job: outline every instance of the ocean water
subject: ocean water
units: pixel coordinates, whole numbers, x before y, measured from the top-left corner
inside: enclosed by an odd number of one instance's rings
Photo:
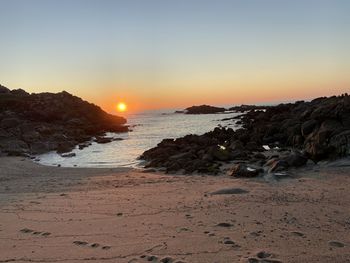
[[[171,111],[154,111],[130,115],[127,117],[128,123],[131,127],[132,131],[127,133],[106,133],[108,137],[120,138],[124,140],[117,140],[104,144],[99,144],[95,142],[90,146],[81,150],[77,148],[72,151],[77,155],[73,157],[63,157],[55,152],[50,152],[42,155],[36,156],[37,161],[42,164],[55,166],[59,164],[63,167],[137,167],[142,165],[142,161],[137,159],[144,151],[155,146],[165,138],[176,138],[184,136],[188,134],[203,134],[213,129],[219,125],[236,129],[237,127],[234,120],[226,121],[222,121],[222,119],[237,116],[237,113],[226,113],[214,114],[196,115],[176,114]]]

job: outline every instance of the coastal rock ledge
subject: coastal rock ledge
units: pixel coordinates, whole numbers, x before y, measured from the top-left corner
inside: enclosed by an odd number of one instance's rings
[[[249,106],[249,111],[230,120],[241,124],[242,128],[235,131],[230,128],[217,128],[202,135],[189,135],[176,139],[165,139],[155,147],[144,152],[140,158],[147,161],[146,167],[162,168],[169,172],[194,173],[208,173],[215,174],[225,171],[231,176],[242,177],[253,177],[265,173],[279,173],[291,168],[303,166],[309,162],[316,163],[322,160],[331,160],[350,155],[350,97],[347,93],[339,96],[317,98],[309,102],[302,101],[274,106],[258,107]],[[243,104],[242,109],[238,107],[232,108],[239,112],[248,109]]]
[[[12,90],[0,85],[0,155],[20,155],[25,156],[44,153],[50,151],[56,151],[59,153],[69,152],[77,145],[90,140],[95,136],[102,136],[106,132],[127,132],[129,128],[125,125],[126,119],[106,113],[99,107],[83,100],[64,91],[59,93],[48,93],[30,94],[21,89]]]

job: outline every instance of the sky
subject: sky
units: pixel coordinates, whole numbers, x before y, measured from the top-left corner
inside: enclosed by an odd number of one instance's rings
[[[115,112],[117,102],[124,101],[130,111],[165,108],[182,108],[197,104],[228,105],[290,101],[350,92],[350,1],[342,0],[163,0],[0,0],[0,60],[0,83],[12,89],[21,87],[29,92],[58,92],[64,90],[96,104],[109,112]]]

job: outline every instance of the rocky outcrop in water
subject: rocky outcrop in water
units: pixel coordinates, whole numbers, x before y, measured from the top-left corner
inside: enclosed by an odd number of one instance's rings
[[[217,107],[206,105],[201,105],[199,106],[192,106],[185,109],[185,114],[209,114],[220,113],[226,111],[226,109],[221,107]]]
[[[323,160],[328,160],[350,155],[350,96],[345,95],[326,98],[318,98],[309,102],[299,101],[295,103],[283,104],[258,109],[254,107],[247,113],[238,117],[243,128],[234,131],[230,128],[216,128],[212,131],[200,136],[190,135],[175,140],[171,139],[165,139],[158,146],[143,153],[141,159],[148,161],[147,167],[163,167],[169,172],[180,171],[186,173],[199,172],[215,174],[221,172],[220,168],[223,164],[238,163],[245,164],[239,166],[231,167],[231,175],[241,177],[259,176],[261,170],[269,172],[278,172],[305,165],[310,160],[317,162]],[[266,151],[267,146],[275,151]]]
[[[124,125],[126,123],[126,119],[106,113],[99,107],[83,100],[64,91],[59,93],[48,93],[30,94],[21,89],[15,90],[10,90],[3,86],[0,86],[0,150],[2,154],[13,155],[26,155],[43,153],[54,150],[60,153],[69,152],[77,145],[89,140],[94,136],[100,136],[107,132],[124,132],[128,131],[128,127]]]

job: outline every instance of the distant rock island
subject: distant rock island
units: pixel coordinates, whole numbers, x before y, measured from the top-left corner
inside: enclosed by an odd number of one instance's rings
[[[226,109],[221,107],[216,107],[208,105],[202,105],[198,106],[192,106],[187,108],[183,111],[177,111],[176,113],[194,114],[209,114],[220,113],[226,111]]]
[[[248,110],[245,114],[238,115],[235,120],[227,119],[241,124],[242,128],[235,131],[230,128],[216,128],[212,131],[201,135],[189,135],[176,139],[165,139],[155,147],[143,153],[140,158],[148,161],[147,167],[164,168],[167,172],[198,173],[209,173],[213,174],[220,173],[222,164],[233,164],[230,175],[240,177],[253,177],[266,172],[276,172],[288,170],[289,168],[303,166],[309,161],[316,162],[323,160],[330,160],[350,155],[350,97],[347,93],[339,96],[317,98],[309,102],[302,101],[274,106],[239,106],[230,109],[240,112]]]
[[[211,114],[222,113],[226,111],[246,112],[252,110],[266,109],[267,108],[271,106],[264,106],[248,105],[244,105],[243,103],[243,105],[231,107],[227,109],[223,107],[219,107],[208,105],[203,105],[193,106],[189,107],[184,110],[179,110],[175,111],[175,113],[194,114]]]
[[[106,113],[99,107],[83,100],[64,91],[57,93],[46,93],[30,94],[21,89],[12,90],[0,85],[0,155],[27,155],[44,153],[50,151],[56,151],[59,153],[70,152],[77,144],[82,149],[93,136],[101,137],[106,132],[127,132],[126,119]]]

